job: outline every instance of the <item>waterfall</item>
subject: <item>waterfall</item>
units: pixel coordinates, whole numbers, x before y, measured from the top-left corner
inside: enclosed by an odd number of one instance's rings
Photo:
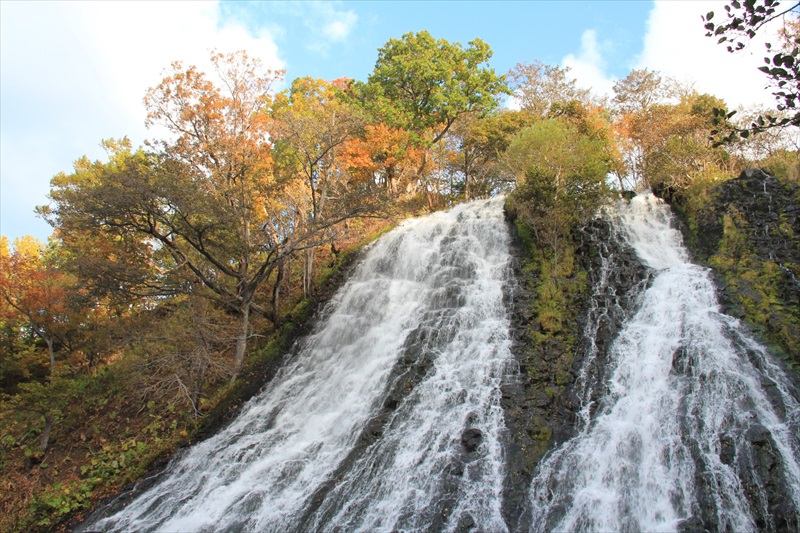
[[[504,467],[501,442],[504,425],[499,388],[511,362],[509,324],[503,299],[509,271],[509,237],[502,213],[502,198],[465,204],[424,218],[407,221],[374,243],[349,280],[327,306],[314,332],[302,341],[270,384],[220,433],[190,448],[170,465],[155,484],[114,515],[83,527],[88,530],[119,531],[335,531],[450,530],[472,526],[484,531],[505,531],[501,510]]]
[[[796,530],[800,525],[800,410],[795,389],[764,348],[757,344],[737,320],[720,312],[710,271],[690,263],[679,232],[671,227],[669,208],[649,193],[622,204],[608,213],[619,237],[632,247],[643,264],[651,270],[651,281],[609,348],[602,386],[582,385],[584,418],[576,436],[551,452],[539,465],[530,487],[531,531],[690,531],[707,529],[723,531]],[[595,389],[606,391],[599,398]],[[590,356],[585,364],[595,364]]]
[[[796,386],[738,320],[721,312],[710,271],[691,263],[667,206],[651,195],[642,195],[606,210],[605,243],[600,243],[585,327],[586,346],[572,391],[580,401],[575,436],[550,451],[532,473],[526,509],[503,509],[513,476],[506,476],[508,436],[501,401],[501,386],[515,370],[506,300],[510,271],[510,239],[502,213],[502,198],[477,202],[406,222],[374,243],[322,314],[312,333],[297,344],[278,373],[224,430],[183,452],[149,487],[113,516],[94,519],[78,528],[85,531],[501,531],[529,528],[533,531],[795,531],[800,529],[800,408]]]

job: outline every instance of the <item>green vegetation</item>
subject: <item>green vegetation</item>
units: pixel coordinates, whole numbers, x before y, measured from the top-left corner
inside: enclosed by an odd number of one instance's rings
[[[527,433],[519,443],[525,466],[531,470],[551,445],[555,427],[553,414],[542,406],[551,405],[574,380],[573,363],[581,329],[579,321],[588,288],[587,275],[578,265],[576,230],[594,216],[599,208],[611,196],[606,176],[622,164],[613,138],[612,125],[606,111],[572,100],[568,101],[550,93],[548,97],[552,102],[533,105],[523,112],[526,125],[510,138],[503,160],[507,172],[515,177],[516,189],[507,197],[506,208],[515,225],[524,249],[522,270],[524,290],[528,296],[530,321],[525,336],[525,351],[520,362],[527,371],[526,397],[528,417],[526,421]],[[561,81],[563,72],[556,69],[544,70]],[[571,86],[561,83],[569,92]]]

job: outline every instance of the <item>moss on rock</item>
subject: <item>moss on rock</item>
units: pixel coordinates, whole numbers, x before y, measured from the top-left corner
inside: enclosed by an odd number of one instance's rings
[[[686,241],[696,259],[713,268],[717,275],[727,312],[744,320],[752,326],[754,331],[796,370],[800,370],[800,240],[796,237],[800,231],[800,188],[796,183],[769,175],[759,170],[752,169],[707,191],[702,202],[687,198],[679,208],[687,222]]]

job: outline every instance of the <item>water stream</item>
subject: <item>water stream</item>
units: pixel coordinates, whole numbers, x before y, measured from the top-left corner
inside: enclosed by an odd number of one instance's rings
[[[503,297],[509,271],[509,237],[502,213],[502,198],[462,205],[424,218],[407,221],[375,243],[355,272],[330,303],[313,333],[304,340],[280,372],[225,430],[193,447],[173,463],[159,481],[118,513],[87,528],[105,531],[374,531],[452,529],[469,522],[484,531],[502,531],[506,528],[500,514],[503,478],[501,436],[504,426],[498,391],[511,359],[508,321]]]
[[[738,320],[721,313],[709,271],[690,263],[679,232],[671,227],[669,208],[651,195],[641,195],[609,213],[619,236],[632,246],[643,263],[653,271],[653,280],[641,295],[635,313],[623,326],[609,351],[604,395],[599,399],[590,393],[593,387],[584,387],[584,419],[578,435],[555,450],[540,464],[530,488],[532,531],[668,531],[700,529],[727,531],[791,530],[800,524],[800,410],[791,384],[762,347],[751,339]]]

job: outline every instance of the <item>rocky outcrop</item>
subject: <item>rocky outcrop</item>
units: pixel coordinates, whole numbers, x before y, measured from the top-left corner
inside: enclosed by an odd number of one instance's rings
[[[779,179],[756,169],[751,169],[709,191],[708,202],[685,201],[676,207],[684,219],[684,239],[697,261],[713,268],[721,304],[725,313],[739,318],[748,323],[753,331],[786,365],[788,378],[800,388],[800,285],[800,185]],[[720,460],[738,472],[758,529],[769,531],[796,531],[800,526],[790,495],[792,491],[779,473],[784,468],[769,430],[758,424],[754,424],[741,435],[724,435],[720,437]],[[702,521],[695,517],[679,525],[679,531],[698,531],[698,523],[714,530],[713,504],[701,504],[698,514]],[[767,399],[779,413],[787,414],[772,385],[764,384]],[[794,432],[800,431],[796,417],[788,416]],[[703,487],[703,480],[698,478],[697,487]]]
[[[686,221],[685,240],[697,260],[714,268],[720,288],[720,297],[727,313],[747,321],[761,338],[774,346],[795,370],[800,369],[800,185],[784,180],[780,180],[757,169],[748,169],[735,179],[723,183],[709,192],[710,200],[702,205],[698,202],[687,202],[679,207]]]
[[[800,264],[800,195],[800,188],[797,184],[780,180],[757,169],[747,169],[735,179],[725,182],[712,191],[712,198],[705,208],[695,215],[698,227],[695,250],[700,260],[707,260],[717,252],[724,234],[724,215],[735,210],[742,214],[752,230],[748,236],[748,244],[757,255],[763,258],[796,264]],[[787,232],[790,228],[794,232]]]
[[[513,302],[514,351],[519,367],[518,375],[503,386],[502,404],[508,429],[508,471],[506,477],[505,511],[507,522],[519,530],[526,530],[530,520],[528,507],[528,490],[537,465],[547,452],[572,437],[580,426],[579,411],[590,393],[592,399],[603,392],[596,385],[588,394],[585,383],[603,383],[607,367],[607,352],[620,327],[634,306],[634,300],[649,280],[648,270],[642,266],[632,248],[612,237],[613,228],[607,221],[598,219],[581,228],[574,236],[577,260],[583,273],[587,276],[585,288],[571,303],[577,310],[565,328],[569,335],[542,337],[539,333],[531,310],[534,296],[523,281],[515,288]],[[515,253],[518,259],[516,279],[524,280],[532,274],[524,272],[525,246],[517,235]]]

